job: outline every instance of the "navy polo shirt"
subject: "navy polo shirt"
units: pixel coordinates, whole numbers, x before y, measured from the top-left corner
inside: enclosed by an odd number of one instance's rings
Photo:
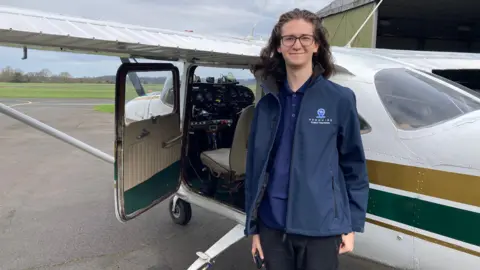
[[[269,173],[269,182],[259,209],[259,218],[268,227],[275,229],[283,230],[285,226],[287,207],[289,178],[290,172],[291,154],[297,117],[301,102],[306,88],[310,80],[308,80],[294,93],[288,85],[287,79],[279,93],[279,98],[282,108],[282,115],[279,117],[280,121],[270,159],[268,171]]]

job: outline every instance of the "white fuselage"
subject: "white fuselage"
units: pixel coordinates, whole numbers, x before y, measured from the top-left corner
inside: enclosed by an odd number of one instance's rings
[[[413,210],[409,212],[398,208],[409,206],[400,204],[396,208],[395,201],[408,200],[421,207],[425,201],[432,210],[439,206],[446,206],[451,211],[468,211],[471,216],[479,218],[480,212],[478,205],[463,203],[426,194],[439,194],[454,198],[455,194],[439,191],[434,179],[426,178],[434,175],[436,170],[473,176],[480,182],[480,146],[477,139],[480,132],[480,111],[475,111],[426,127],[415,129],[398,127],[393,121],[381,100],[377,91],[374,79],[376,72],[384,68],[410,68],[400,64],[372,56],[350,55],[348,51],[334,53],[336,64],[351,72],[341,72],[330,80],[355,90],[358,111],[372,129],[362,135],[367,158],[373,164],[370,168],[377,168],[382,175],[396,179],[395,184],[386,179],[375,179],[371,184],[372,195],[379,193],[384,197],[395,197],[384,201],[374,201],[370,205],[365,233],[357,234],[354,254],[400,268],[411,269],[477,269],[480,265],[480,250],[478,246],[421,228],[422,224],[428,222],[421,217],[430,218],[428,214]],[[240,224],[244,224],[245,216],[243,212],[194,193],[185,184],[177,191],[180,198],[232,219]],[[447,188],[455,185],[455,178],[448,180],[438,179],[438,185],[443,185]],[[408,214],[412,217],[402,222],[391,219],[398,211],[398,215]],[[459,229],[449,228],[456,235],[459,230],[468,229],[469,224],[458,222]],[[372,214],[380,206],[389,208],[386,215]],[[382,166],[391,166],[387,164],[395,164],[401,167],[385,171]],[[412,179],[409,173],[413,170],[418,171],[419,179]],[[413,184],[418,184],[418,190],[407,187]],[[479,98],[468,96],[479,102]],[[426,183],[424,187],[422,191],[422,183]],[[418,221],[419,226],[413,226]]]

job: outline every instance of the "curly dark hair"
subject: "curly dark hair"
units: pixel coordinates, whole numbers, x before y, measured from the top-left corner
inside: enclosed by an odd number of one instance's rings
[[[327,31],[322,25],[321,18],[312,12],[307,10],[301,10],[297,8],[281,15],[277,23],[272,30],[267,46],[262,49],[259,62],[252,67],[251,71],[255,74],[256,72],[261,70],[263,79],[267,79],[269,77],[273,77],[277,81],[283,81],[286,77],[286,71],[285,62],[282,55],[276,50],[280,46],[281,38],[281,30],[284,24],[295,19],[302,19],[313,24],[315,29],[314,34],[315,41],[319,46],[318,51],[313,56],[313,67],[320,65],[323,71],[322,76],[328,79],[335,71],[330,50],[330,46],[327,40]]]

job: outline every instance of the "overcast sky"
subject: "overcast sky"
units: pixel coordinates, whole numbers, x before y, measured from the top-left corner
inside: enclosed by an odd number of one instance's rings
[[[244,1],[234,0],[83,0],[79,1],[67,0],[0,0],[0,5],[31,9],[78,17],[101,20],[106,20],[151,27],[179,30],[191,30],[204,33],[213,33],[248,36],[254,24],[258,22],[255,32],[260,35],[267,36],[280,14],[296,7],[308,9],[315,12],[329,4],[332,0],[248,0]],[[66,71],[75,76],[93,76],[114,74],[120,62],[118,58],[29,50],[28,60],[21,60],[23,54],[21,49],[16,49],[0,47],[0,67],[11,66],[27,72],[48,68],[54,73]],[[242,71],[233,73],[239,77],[250,76]],[[204,69],[202,76],[211,71]],[[208,74],[213,77],[219,74]]]

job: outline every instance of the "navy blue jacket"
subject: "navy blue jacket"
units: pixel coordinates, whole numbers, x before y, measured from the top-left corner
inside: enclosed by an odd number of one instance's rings
[[[328,236],[354,232],[363,232],[364,228],[368,199],[369,183],[367,174],[366,163],[360,132],[360,126],[356,106],[356,99],[352,90],[334,83],[319,75],[312,80],[304,96],[297,120],[297,124],[293,141],[285,233],[290,233],[311,236]],[[282,108],[278,96],[278,87],[276,81],[268,80],[261,85],[266,95],[260,99],[255,110],[248,142],[245,188],[245,208],[246,214],[245,235],[258,234],[258,208],[263,197],[268,180],[267,167],[277,131]]]
[[[282,114],[279,119],[280,123],[276,135],[274,145],[271,152],[269,164],[267,168],[269,175],[268,185],[265,191],[263,199],[259,207],[258,214],[258,218],[267,226],[274,229],[283,230],[285,226],[285,217],[288,199],[288,187],[289,181],[292,144],[295,131],[296,121],[298,117],[298,113],[305,90],[309,84],[309,79],[294,93],[290,88],[286,79],[281,88],[278,96],[282,107]]]

